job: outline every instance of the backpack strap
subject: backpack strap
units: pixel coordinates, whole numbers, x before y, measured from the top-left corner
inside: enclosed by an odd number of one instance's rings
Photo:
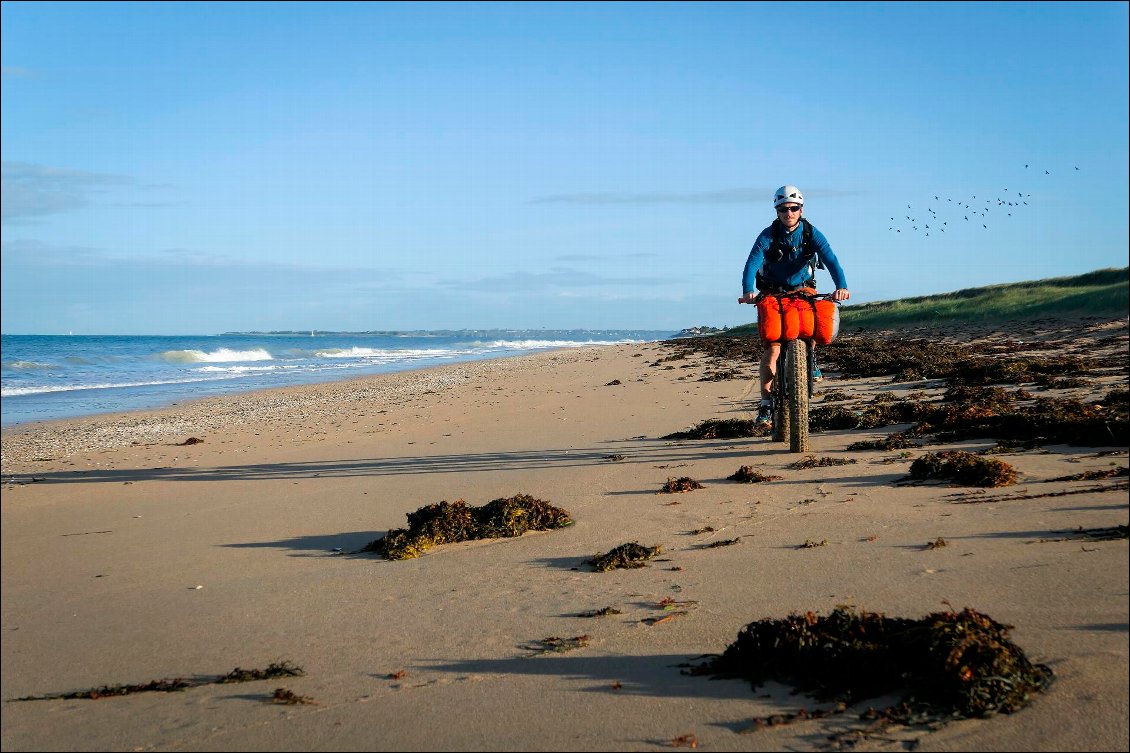
[[[815,274],[815,269],[826,269],[815,249],[813,238],[813,227],[809,221],[805,218],[801,216],[800,220],[803,226],[802,237],[802,248],[805,256],[812,259],[813,277]]]

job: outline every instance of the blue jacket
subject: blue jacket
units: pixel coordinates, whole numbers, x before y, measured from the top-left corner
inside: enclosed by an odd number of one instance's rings
[[[802,256],[803,222],[784,239],[792,250],[779,262],[766,262],[765,255],[773,240],[773,224],[766,228],[759,234],[748,256],[743,273],[743,294],[756,291],[755,277],[759,269],[767,280],[791,287],[801,287],[810,277],[809,264]],[[812,239],[818,258],[828,270],[837,289],[847,289],[847,283],[842,267],[824,235],[813,225]]]

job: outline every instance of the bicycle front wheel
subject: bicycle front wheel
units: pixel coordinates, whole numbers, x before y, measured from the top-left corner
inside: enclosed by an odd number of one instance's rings
[[[807,452],[809,448],[809,399],[811,386],[810,381],[808,346],[805,340],[797,340],[788,342],[784,370],[787,374],[787,410],[789,417],[787,434],[791,452]]]
[[[790,371],[786,368],[788,345],[783,345],[778,357],[775,370],[772,391],[772,407],[773,411],[772,420],[772,437],[775,442],[789,442],[792,423],[788,397],[790,377]]]

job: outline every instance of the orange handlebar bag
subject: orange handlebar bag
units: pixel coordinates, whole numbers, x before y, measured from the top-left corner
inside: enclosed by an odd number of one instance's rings
[[[799,338],[806,339],[812,339],[814,335],[815,319],[815,314],[812,301],[796,298],[792,302],[794,308],[796,309],[799,322]]]
[[[781,302],[775,296],[764,296],[757,302],[758,322],[758,328],[761,339],[765,343],[779,342],[782,334],[782,321]]]
[[[839,322],[839,307],[834,301],[821,299],[815,302],[814,306],[815,310],[814,317],[815,317],[813,339],[817,344],[826,345],[832,342],[838,334]]]
[[[782,341],[785,342],[798,339],[801,335],[802,327],[800,310],[796,299],[791,299],[783,302],[782,323]]]

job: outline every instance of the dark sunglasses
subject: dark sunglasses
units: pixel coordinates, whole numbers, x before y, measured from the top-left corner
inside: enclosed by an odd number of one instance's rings
[[[789,207],[782,206],[777,208],[777,212],[781,213],[785,213],[800,212],[802,208],[799,206]]]

